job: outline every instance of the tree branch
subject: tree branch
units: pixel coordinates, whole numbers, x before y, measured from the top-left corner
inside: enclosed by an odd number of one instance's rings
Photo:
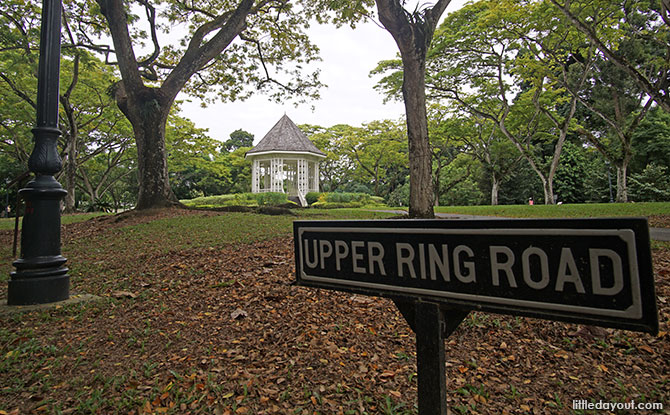
[[[154,52],[145,59],[137,63],[141,67],[150,67],[160,54],[161,49],[159,44],[158,39],[156,28],[156,15],[155,8],[149,4],[147,0],[138,0],[140,4],[141,4],[145,7],[147,18],[149,22],[152,42],[154,47]]]
[[[594,30],[576,16],[570,10],[570,3],[568,0],[562,5],[556,0],[550,0],[568,19],[571,23],[589,39],[610,61],[620,68],[633,79],[636,84],[644,91],[666,111],[670,113],[670,101],[654,87],[648,79],[635,68],[623,57],[615,53],[606,46],[598,37]]]
[[[100,8],[101,12],[108,22],[108,26],[112,35],[114,47],[119,67],[126,90],[129,95],[134,94],[144,89],[144,85],[140,73],[135,55],[131,38],[128,30],[127,17],[123,0],[96,0]]]
[[[174,99],[191,76],[198,71],[206,64],[220,54],[246,27],[246,18],[251,11],[254,0],[242,0],[235,10],[231,13],[225,13],[216,19],[205,24],[197,29],[185,53],[180,61],[167,77],[161,88],[169,99]],[[201,45],[204,36],[217,28],[221,28],[212,38],[203,45]]]

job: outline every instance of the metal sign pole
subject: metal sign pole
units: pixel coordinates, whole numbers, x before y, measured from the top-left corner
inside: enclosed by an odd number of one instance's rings
[[[417,386],[419,415],[447,415],[446,392],[445,357],[444,341],[456,328],[467,315],[468,311],[456,310],[450,310],[446,313],[437,303],[420,301],[414,302],[395,299],[394,302],[416,335],[417,371]]]

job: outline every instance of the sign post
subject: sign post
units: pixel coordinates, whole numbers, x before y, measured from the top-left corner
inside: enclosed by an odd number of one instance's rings
[[[648,228],[645,218],[605,219],[544,219],[442,220],[294,221],[294,236],[297,285],[392,298],[416,335],[419,415],[446,415],[446,394],[444,341],[471,310],[477,310],[639,331],[657,334],[658,326]]]

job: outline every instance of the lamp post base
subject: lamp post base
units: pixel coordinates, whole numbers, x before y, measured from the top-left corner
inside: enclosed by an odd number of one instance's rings
[[[67,274],[68,268],[63,268],[62,270],[52,271],[50,276],[39,277],[17,278],[17,273],[12,273],[10,281],[8,283],[8,295],[7,304],[11,306],[18,305],[24,305],[43,304],[67,300],[69,297],[70,278]],[[57,274],[62,272],[62,276]]]
[[[25,213],[23,220],[21,243],[21,258],[13,262],[16,272],[12,272],[8,284],[8,305],[27,305],[48,303],[69,299],[69,281],[68,269],[64,265],[67,260],[60,253],[60,201],[67,193],[51,175],[39,175],[18,192],[25,201]]]

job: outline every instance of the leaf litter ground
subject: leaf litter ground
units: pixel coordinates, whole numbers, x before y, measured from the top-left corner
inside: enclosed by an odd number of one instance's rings
[[[101,296],[100,301],[48,310],[0,316],[0,414],[82,413],[159,414],[416,414],[416,365],[413,333],[389,300],[293,286],[294,270],[290,217],[270,217],[248,214],[162,210],[98,218],[65,226],[63,247],[70,263],[73,291]],[[659,402],[670,408],[669,345],[670,244],[655,244],[653,254],[661,332],[659,336],[483,313],[471,313],[446,342],[448,404],[451,414],[540,414],[573,413],[572,400],[619,402]],[[1,233],[3,264],[11,263],[11,233]],[[215,243],[225,233],[233,235],[231,242]],[[269,229],[260,237],[252,227]]]

